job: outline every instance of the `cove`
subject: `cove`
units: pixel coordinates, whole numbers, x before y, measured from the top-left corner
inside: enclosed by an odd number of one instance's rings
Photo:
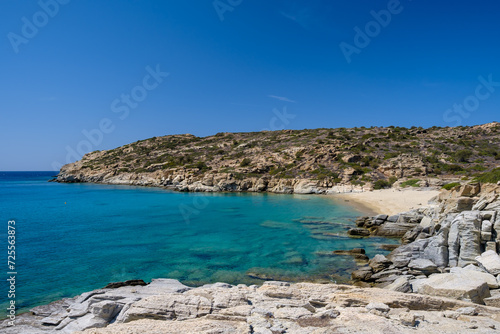
[[[306,281],[343,283],[349,280],[350,274],[357,266],[353,258],[346,256],[332,256],[331,251],[362,247],[370,257],[378,253],[388,254],[378,246],[389,243],[398,243],[396,239],[377,238],[355,239],[347,237],[347,230],[354,225],[353,219],[362,214],[351,207],[340,205],[329,196],[313,195],[289,195],[245,193],[181,193],[157,188],[88,184],[63,184],[46,182],[54,172],[0,172],[0,219],[6,227],[8,220],[16,219],[17,281],[17,304],[22,310],[95,289],[104,287],[107,283],[132,279],[175,278],[187,285],[196,286],[217,282],[236,284],[261,284],[266,280]],[[1,247],[7,247],[7,229],[1,228]],[[2,280],[0,288],[7,292],[7,282]],[[3,298],[1,307],[8,307]]]

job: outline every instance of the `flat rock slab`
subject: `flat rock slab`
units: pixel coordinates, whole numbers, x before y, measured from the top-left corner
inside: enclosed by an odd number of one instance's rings
[[[420,259],[415,259],[410,261],[408,265],[409,268],[417,270],[422,272],[426,275],[429,275],[433,273],[437,273],[439,272],[438,268],[435,263],[430,260],[426,259],[424,259],[418,258]]]
[[[473,268],[470,264],[467,268],[458,268],[460,267],[451,268],[450,273],[455,274],[462,276],[465,281],[477,279],[481,279],[487,283],[490,289],[496,289],[499,287],[499,283],[496,278],[492,275],[488,273],[476,270],[471,268]]]
[[[489,290],[488,284],[484,280],[471,277],[471,280],[465,280],[463,275],[450,273],[448,274],[438,274],[432,275],[427,279],[423,281],[418,290],[419,293],[435,296],[448,297],[480,304],[484,304],[484,299],[491,296]],[[471,273],[476,274],[476,271]]]
[[[492,275],[496,275],[500,274],[500,257],[496,252],[492,250],[488,250],[477,257],[475,259],[478,263]]]

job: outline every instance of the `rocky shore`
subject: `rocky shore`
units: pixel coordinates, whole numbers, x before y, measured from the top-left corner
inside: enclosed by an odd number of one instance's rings
[[[500,248],[500,187],[493,185],[468,184],[463,186],[458,186],[450,191],[443,191],[430,206],[393,216],[381,215],[374,217],[362,217],[357,220],[357,226],[348,233],[359,236],[378,235],[402,237],[402,245],[391,252],[388,256],[378,255],[369,260],[368,264],[352,273],[352,279],[360,286],[374,286],[394,291],[419,293],[428,295],[450,297],[494,307],[500,307],[500,257],[498,253]]]
[[[71,299],[66,299],[34,308],[30,313],[19,316],[15,327],[2,327],[0,332],[12,334],[81,333],[89,334],[128,333],[270,333],[399,333],[429,332],[446,333],[495,333],[500,326],[500,309],[449,298],[410,294],[374,288],[361,288],[353,286],[330,284],[267,282],[260,286],[233,285],[218,283],[195,288],[188,287],[175,280],[157,279],[146,285],[138,281],[128,282],[86,293]]]

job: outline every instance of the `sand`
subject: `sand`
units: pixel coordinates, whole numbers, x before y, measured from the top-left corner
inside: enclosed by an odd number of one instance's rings
[[[422,190],[406,189],[402,190],[390,189],[385,189],[356,193],[348,193],[336,194],[330,195],[343,204],[348,204],[353,206],[360,211],[369,214],[386,214],[391,215],[406,211],[427,205],[430,199],[439,194],[440,191],[436,190]]]

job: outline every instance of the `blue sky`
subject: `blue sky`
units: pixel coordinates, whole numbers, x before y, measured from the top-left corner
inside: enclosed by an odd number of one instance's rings
[[[500,91],[500,3],[493,1],[397,1],[261,0],[149,1],[45,0],[39,1],[0,0],[0,74],[0,170],[52,170],[88,151],[109,149],[141,139],[170,134],[187,133],[204,136],[222,132],[259,131],[263,129],[371,126],[437,126],[471,125],[499,121]],[[454,105],[467,105],[467,109],[454,109]]]

